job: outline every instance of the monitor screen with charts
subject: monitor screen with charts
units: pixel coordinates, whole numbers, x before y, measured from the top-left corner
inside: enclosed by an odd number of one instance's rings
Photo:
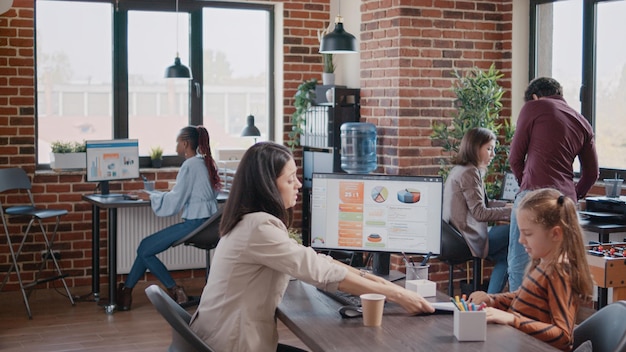
[[[138,139],[116,139],[114,140],[96,140],[86,141],[87,177],[87,182],[100,182],[101,194],[108,194],[108,182],[112,181],[138,178],[140,174],[139,167]]]
[[[441,224],[443,181],[441,177],[433,176],[405,176],[362,174],[335,174],[313,173],[311,201],[311,247],[320,250],[329,250],[334,249],[376,252],[428,254],[439,255],[441,246]]]

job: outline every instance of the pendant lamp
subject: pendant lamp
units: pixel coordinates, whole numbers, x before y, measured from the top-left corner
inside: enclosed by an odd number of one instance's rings
[[[254,116],[252,115],[248,115],[247,118],[247,126],[242,130],[241,135],[243,137],[254,137],[254,140],[256,144],[256,139],[261,136],[260,130],[255,126],[254,120]]]
[[[166,69],[165,78],[191,78],[190,69],[182,64],[179,57],[178,46],[179,37],[178,28],[178,0],[176,0],[176,44],[177,48],[176,57],[174,63],[174,65],[170,66]]]
[[[323,54],[336,54],[357,53],[357,45],[355,36],[345,31],[343,27],[343,20],[341,16],[337,14],[335,21],[335,29],[323,37],[320,44],[319,52]]]

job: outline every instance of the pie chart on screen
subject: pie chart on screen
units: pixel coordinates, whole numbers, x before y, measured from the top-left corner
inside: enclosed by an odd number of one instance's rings
[[[374,186],[371,193],[372,200],[378,203],[382,203],[386,201],[388,197],[388,189],[383,186]]]
[[[403,203],[416,203],[420,201],[421,197],[421,193],[418,189],[408,188],[403,190],[398,191],[397,195],[398,201],[402,202]]]

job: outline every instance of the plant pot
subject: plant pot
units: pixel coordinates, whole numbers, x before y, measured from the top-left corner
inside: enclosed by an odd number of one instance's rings
[[[322,73],[322,79],[323,85],[334,85],[335,83],[335,74],[333,73]]]
[[[162,164],[162,159],[151,159],[151,163],[153,168],[161,168]]]
[[[50,167],[53,169],[86,169],[86,153],[50,153]]]

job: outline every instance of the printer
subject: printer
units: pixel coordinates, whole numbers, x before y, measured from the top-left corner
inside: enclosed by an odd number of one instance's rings
[[[586,197],[586,210],[578,212],[586,217],[591,221],[603,222],[621,224],[626,224],[626,196],[612,197],[601,196],[599,197]]]

